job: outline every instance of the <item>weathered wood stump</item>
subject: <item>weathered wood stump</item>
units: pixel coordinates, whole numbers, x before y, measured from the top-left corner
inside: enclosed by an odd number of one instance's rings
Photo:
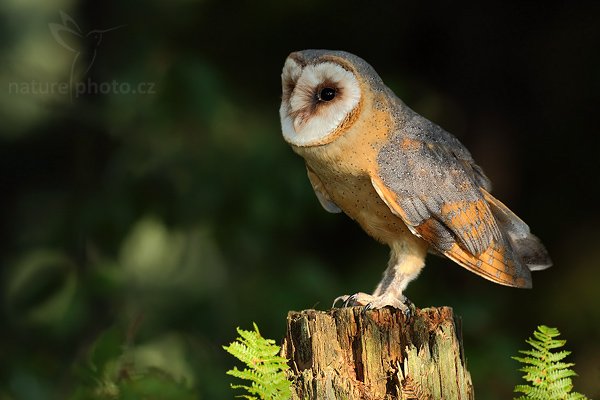
[[[445,307],[416,310],[408,320],[401,311],[388,308],[363,312],[361,307],[332,309],[328,311],[307,310],[289,313],[287,319],[287,331],[282,348],[281,354],[290,360],[292,379],[294,383],[294,399],[430,399],[434,400],[473,399],[474,395],[470,375],[466,368],[460,329],[460,321],[454,318],[451,308]]]

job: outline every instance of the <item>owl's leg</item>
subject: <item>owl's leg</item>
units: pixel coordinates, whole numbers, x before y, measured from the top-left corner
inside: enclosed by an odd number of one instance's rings
[[[395,242],[391,244],[391,256],[387,268],[384,272],[382,279],[375,290],[372,295],[360,292],[349,296],[341,296],[336,299],[336,302],[341,300],[345,306],[365,306],[366,309],[377,309],[389,306],[408,312],[408,299],[402,294],[409,283],[417,277],[424,265],[427,250],[427,246],[424,243],[409,239]]]

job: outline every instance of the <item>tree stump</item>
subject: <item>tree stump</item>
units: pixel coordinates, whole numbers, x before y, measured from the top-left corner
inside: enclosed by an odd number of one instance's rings
[[[287,319],[287,331],[280,354],[290,360],[294,399],[430,399],[434,400],[473,399],[474,395],[470,375],[466,368],[459,320],[454,318],[452,309],[448,307],[417,309],[409,319],[399,310],[388,308],[366,311],[361,307],[333,309],[328,311],[307,310],[289,313]]]

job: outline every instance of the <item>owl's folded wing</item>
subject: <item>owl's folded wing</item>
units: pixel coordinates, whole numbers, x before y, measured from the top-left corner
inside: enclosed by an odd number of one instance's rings
[[[426,241],[435,249],[462,266],[487,279],[507,286],[531,287],[531,276],[529,270],[515,254],[507,238],[503,235],[481,190],[481,182],[476,173],[481,170],[473,162],[471,166],[465,159],[457,158],[450,148],[439,142],[428,141],[396,135],[378,153],[377,168],[371,177],[374,188],[393,213],[401,218],[412,232]]]

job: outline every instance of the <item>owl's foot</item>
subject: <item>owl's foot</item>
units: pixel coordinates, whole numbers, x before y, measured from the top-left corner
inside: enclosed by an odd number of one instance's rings
[[[410,316],[412,306],[414,309],[414,305],[403,295],[399,298],[389,293],[378,296],[371,295],[361,292],[351,295],[345,295],[337,297],[334,301],[333,308],[338,301],[341,301],[344,307],[363,306],[365,310],[380,309],[389,306],[401,310],[405,315]]]

